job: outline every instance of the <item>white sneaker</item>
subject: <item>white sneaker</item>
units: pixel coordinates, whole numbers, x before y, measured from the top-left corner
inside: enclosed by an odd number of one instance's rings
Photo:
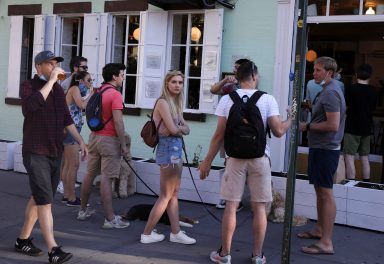
[[[62,194],[64,194],[64,190],[63,183],[61,180],[59,183],[56,191]]]
[[[90,217],[90,216],[96,212],[96,210],[92,209],[93,208],[87,206],[86,209],[80,209],[77,216],[77,220],[83,221]]]
[[[108,221],[106,218],[102,227],[104,229],[111,229],[115,228],[119,229],[128,227],[131,224],[128,222],[126,222],[121,219],[121,216],[117,216],[115,215],[114,219],[112,221]]]
[[[162,234],[157,233],[156,230],[153,230],[150,235],[141,234],[141,237],[140,242],[144,244],[152,243],[157,242],[163,241],[165,238],[166,237]]]
[[[226,201],[222,199],[221,198],[217,204],[216,203],[216,208],[220,209],[224,209],[226,204]]]
[[[176,234],[170,233],[170,242],[180,243],[183,244],[195,244],[196,242],[196,240],[195,239],[190,237],[185,234],[185,231],[181,231],[180,229],[179,233]]]

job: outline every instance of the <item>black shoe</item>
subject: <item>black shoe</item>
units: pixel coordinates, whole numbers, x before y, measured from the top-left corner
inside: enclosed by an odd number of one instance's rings
[[[71,253],[67,253],[61,250],[61,246],[57,246],[52,248],[51,252],[48,253],[49,261],[49,263],[61,264],[71,259],[73,255]]]
[[[31,238],[25,239],[19,239],[18,237],[15,243],[15,249],[16,251],[27,255],[34,256],[39,256],[43,254],[42,250],[36,247],[32,242],[33,238],[29,237]]]

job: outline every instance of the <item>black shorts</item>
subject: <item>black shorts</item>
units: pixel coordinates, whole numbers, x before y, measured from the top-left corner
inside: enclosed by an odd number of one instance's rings
[[[29,182],[32,195],[37,205],[42,205],[51,204],[59,182],[60,178],[61,157],[49,157],[45,155],[33,154],[23,154],[23,163],[26,169],[29,176]]]
[[[327,188],[333,188],[333,178],[337,169],[340,155],[340,150],[331,150],[311,148],[309,149],[308,164],[308,171],[309,183],[313,184],[320,187]]]

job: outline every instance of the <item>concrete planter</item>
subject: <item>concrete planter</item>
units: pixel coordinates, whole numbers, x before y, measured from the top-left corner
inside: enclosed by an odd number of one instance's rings
[[[12,170],[14,167],[14,149],[16,145],[17,142],[13,141],[4,140],[0,140],[0,169],[7,170]]]
[[[14,168],[13,168],[15,172],[27,173],[27,172],[23,164],[22,151],[22,142],[16,142],[14,149]]]
[[[199,173],[194,166],[190,168],[192,175],[203,201],[208,204],[216,204],[220,198],[220,185],[221,177],[225,169],[221,167],[214,167],[213,165],[209,176],[205,181],[200,180]],[[159,166],[153,162],[146,160],[141,160],[139,161],[135,161],[136,170],[138,174],[146,184],[158,194],[160,189],[159,182],[160,178],[159,173]],[[179,196],[180,199],[199,202],[200,200],[197,194],[194,186],[187,166],[183,166],[183,169],[181,179],[181,184]],[[137,178],[137,187],[136,192],[139,193],[153,195],[153,193]]]
[[[376,184],[379,189],[363,188],[357,185],[360,183],[355,181],[351,181],[345,184],[334,184],[334,192],[336,204],[336,223],[380,231],[384,231],[384,192],[382,185]],[[308,180],[303,180],[297,179],[296,182],[294,208],[294,214],[303,215],[311,219],[317,219],[316,202],[316,197],[313,185],[309,184]],[[273,176],[272,179],[275,189],[285,197],[286,178]]]

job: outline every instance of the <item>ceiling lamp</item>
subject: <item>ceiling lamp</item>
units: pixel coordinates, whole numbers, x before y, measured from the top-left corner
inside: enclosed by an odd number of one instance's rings
[[[366,7],[367,9],[365,13],[367,15],[375,15],[375,11],[376,10],[372,9],[376,7],[376,3],[373,1],[366,1],[365,5],[365,9]]]
[[[306,55],[306,59],[308,62],[312,62],[316,60],[317,58],[317,53],[313,50],[308,50]]]
[[[139,41],[140,37],[140,28],[136,28],[133,32],[133,38],[138,41]]]
[[[195,42],[198,42],[200,40],[201,36],[201,30],[197,27],[192,27],[191,30],[191,40]]]
[[[365,14],[368,15],[375,15],[375,9],[374,11],[373,7],[370,6],[367,10]]]

